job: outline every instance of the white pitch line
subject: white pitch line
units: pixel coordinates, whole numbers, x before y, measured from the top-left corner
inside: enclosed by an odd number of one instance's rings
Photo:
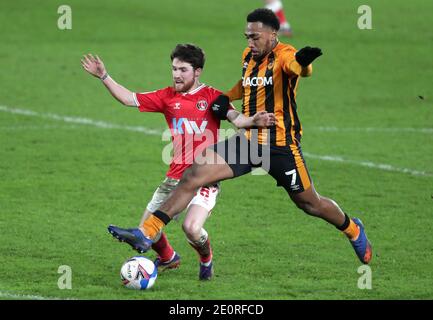
[[[76,300],[78,299],[70,298],[48,297],[41,296],[37,295],[33,295],[17,294],[13,293],[3,292],[0,291],[0,298],[5,298],[21,300]]]
[[[403,168],[395,167],[391,165],[387,164],[381,164],[375,163],[368,161],[360,161],[345,159],[340,156],[328,156],[330,155],[322,156],[316,155],[305,152],[302,153],[308,158],[317,159],[327,161],[346,163],[358,165],[365,167],[383,170],[386,171],[402,173],[409,174],[417,176],[425,176],[432,177],[433,173],[428,173],[430,172],[416,170],[408,168]]]
[[[32,116],[49,119],[71,123],[75,123],[85,125],[90,125],[103,128],[112,129],[121,129],[130,131],[141,132],[153,135],[162,135],[162,130],[148,128],[140,126],[132,126],[120,125],[92,119],[79,117],[65,116],[49,113],[40,113],[27,109],[13,108],[0,105],[0,111],[29,116]],[[433,134],[433,128],[376,128],[372,127],[362,128],[350,128],[328,127],[306,127],[310,130],[329,132],[339,132],[343,131],[348,132],[352,131],[359,132],[387,132],[391,133],[406,132]]]
[[[433,128],[413,128],[409,127],[403,128],[380,128],[374,127],[358,128],[352,127],[354,128],[328,127],[307,127],[306,126],[307,130],[311,130],[327,132],[365,132],[370,133],[368,132],[398,133],[416,133],[433,134]]]
[[[129,126],[116,124],[87,118],[66,116],[49,113],[39,113],[28,109],[12,108],[0,105],[0,111],[28,116],[32,116],[42,118],[71,123],[93,126],[106,129],[117,129],[144,133],[150,135],[156,135],[161,136],[163,131],[162,130],[154,129],[138,126]],[[358,161],[345,159],[339,156],[322,156],[303,152],[303,154],[307,157],[320,160],[354,164],[365,167],[387,171],[408,174],[418,176],[426,176],[431,177],[433,174],[429,172],[406,168],[400,168],[387,164],[380,164],[367,161]],[[425,128],[426,132],[431,129]],[[398,128],[391,128],[394,130],[398,130]],[[412,128],[405,128],[408,129],[416,129]]]
[[[12,108],[5,106],[0,105],[0,111],[27,116],[39,117],[40,118],[48,119],[70,123],[93,126],[106,129],[118,129],[137,132],[141,132],[150,135],[156,135],[161,136],[163,131],[162,130],[154,129],[138,126],[131,126],[115,124],[103,121],[86,118],[78,117],[67,116],[63,116],[51,113],[41,113],[26,109]]]
[[[42,130],[63,129],[76,129],[79,127],[76,125],[18,125],[16,126],[0,126],[0,130],[3,131],[11,131],[30,130]]]

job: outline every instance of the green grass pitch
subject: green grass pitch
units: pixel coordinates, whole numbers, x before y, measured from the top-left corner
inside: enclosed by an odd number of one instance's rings
[[[131,126],[160,130],[166,127],[164,118],[157,114],[142,114],[119,105],[98,81],[85,73],[79,63],[82,55],[90,52],[100,55],[114,79],[134,91],[151,91],[171,84],[169,53],[177,43],[192,42],[204,48],[207,58],[202,81],[225,91],[239,79],[241,53],[246,44],[243,34],[246,14],[263,3],[257,0],[67,1],[0,1],[0,299],[277,299],[433,299],[433,293],[433,91],[433,35],[431,30],[433,3],[421,0],[351,1],[283,1],[295,35],[293,39],[280,39],[300,48],[306,45],[320,46],[325,54],[314,63],[314,76],[300,81],[298,92],[299,116],[304,127],[303,148],[311,175],[319,192],[336,200],[346,212],[363,220],[374,249],[371,290],[358,289],[359,263],[348,241],[333,227],[298,210],[270,177],[247,176],[223,183],[218,204],[206,226],[214,246],[215,276],[211,282],[198,282],[198,259],[186,241],[179,223],[173,222],[166,229],[170,241],[183,258],[180,270],[160,274],[153,289],[142,293],[121,287],[119,272],[122,261],[136,254],[126,245],[115,242],[106,231],[107,224],[135,227],[154,190],[164,177],[167,167],[161,163],[161,152],[166,143],[158,135],[134,131]],[[72,30],[59,30],[57,7],[66,3],[72,7]],[[365,3],[372,8],[372,30],[358,30],[358,7]],[[60,290],[58,269],[62,264],[72,267],[72,289]]]

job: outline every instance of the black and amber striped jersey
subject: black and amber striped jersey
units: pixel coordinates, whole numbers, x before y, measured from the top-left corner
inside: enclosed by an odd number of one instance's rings
[[[263,144],[268,143],[275,146],[287,147],[299,144],[302,134],[302,127],[297,114],[296,93],[299,77],[304,76],[309,76],[312,71],[312,65],[304,68],[295,60],[295,55],[296,49],[290,45],[278,43],[273,50],[259,61],[255,61],[252,57],[250,48],[245,49],[242,56],[242,78],[231,90],[226,93],[229,97],[231,101],[242,99],[242,111],[245,116],[252,116],[256,113],[262,111],[274,113],[278,121],[276,125],[268,129],[258,129],[258,143]],[[251,139],[251,129],[246,131],[247,138]]]

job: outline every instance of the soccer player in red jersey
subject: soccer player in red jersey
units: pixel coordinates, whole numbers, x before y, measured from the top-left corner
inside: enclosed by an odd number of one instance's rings
[[[199,79],[204,66],[205,58],[204,52],[199,47],[189,44],[178,44],[171,54],[173,85],[156,91],[141,93],[134,93],[117,83],[109,76],[101,59],[90,54],[86,55],[81,61],[83,68],[92,75],[100,79],[108,90],[118,101],[127,106],[137,107],[140,112],[158,112],[164,114],[171,133],[174,155],[165,179],[156,190],[143,215],[140,225],[151,215],[155,212],[177,186],[185,170],[191,166],[196,156],[202,152],[208,146],[218,142],[218,131],[221,119],[229,119],[237,128],[260,127],[267,127],[275,124],[275,118],[272,113],[262,112],[252,117],[246,117],[237,111],[230,105],[225,115],[217,117],[212,108],[212,102],[223,92],[201,83]],[[212,250],[208,234],[203,226],[215,205],[220,188],[216,181],[208,185],[199,188],[188,206],[186,216],[182,226],[189,243],[198,253],[200,260],[199,280],[209,280],[213,273]],[[177,268],[180,262],[180,257],[173,249],[164,233],[160,232],[153,240],[152,248],[157,252],[158,256],[156,263],[160,269],[167,269]],[[128,243],[128,239],[120,238]],[[139,229],[130,229],[140,232]]]

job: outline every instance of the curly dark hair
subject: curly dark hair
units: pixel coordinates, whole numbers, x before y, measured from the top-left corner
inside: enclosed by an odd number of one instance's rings
[[[280,29],[280,23],[278,18],[272,10],[264,8],[258,8],[251,12],[247,17],[247,22],[261,22],[265,25],[270,27],[277,31]]]
[[[205,54],[203,50],[197,46],[193,44],[178,44],[172,52],[170,57],[172,62],[176,58],[184,62],[190,63],[194,69],[200,68],[204,68],[205,58]]]

